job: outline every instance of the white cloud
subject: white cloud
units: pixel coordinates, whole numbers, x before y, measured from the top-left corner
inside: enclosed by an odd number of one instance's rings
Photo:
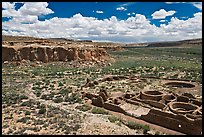
[[[18,35],[39,37],[43,37],[47,38],[52,37],[59,37],[79,39],[89,39],[103,41],[126,42],[139,42],[154,41],[177,40],[197,38],[202,38],[202,12],[195,13],[193,17],[186,20],[181,20],[175,17],[172,17],[168,24],[161,24],[159,27],[151,24],[149,20],[145,16],[141,14],[137,14],[134,16],[129,17],[125,20],[118,20],[117,17],[113,16],[107,19],[100,20],[96,18],[92,17],[83,17],[80,13],[76,14],[69,18],[62,18],[56,17],[42,21],[38,20],[39,13],[34,12],[29,10],[25,10],[28,12],[19,12],[19,10],[13,9],[15,12],[15,14],[9,14],[12,18],[8,21],[2,22],[2,34],[13,35]],[[51,13],[51,9],[47,8],[46,3],[40,11],[39,9],[40,14],[44,14]],[[38,7],[38,5],[34,5],[34,7]],[[12,9],[11,4],[9,7]],[[2,11],[7,11],[6,9]],[[19,16],[23,14],[24,16]],[[24,10],[28,8],[24,8]]]
[[[96,13],[101,14],[105,12],[102,11],[96,11]]]
[[[126,11],[127,9],[123,7],[119,7],[115,9],[121,11]]]
[[[167,4],[180,3],[187,3],[185,2],[164,2]]]
[[[133,15],[135,15],[135,13],[133,12],[131,13],[127,13],[128,16]]]
[[[172,10],[168,11],[168,12],[163,9],[158,10],[160,11],[156,11],[151,15],[153,18],[154,19],[163,19],[167,17],[165,16],[171,16],[177,12]]]
[[[192,2],[193,5],[197,8],[201,10],[202,10],[202,2]]]
[[[2,2],[2,8],[7,9],[13,9],[15,4],[14,3],[6,2]]]
[[[184,19],[187,19],[189,17],[187,16],[185,16],[180,18]]]
[[[2,17],[8,17],[17,16],[18,12],[15,10],[15,3],[6,2],[2,2],[2,8],[5,10],[2,10]]]
[[[158,22],[166,22],[166,20],[161,20]]]
[[[51,9],[47,8],[48,4],[47,2],[35,2],[33,3],[29,2],[25,2],[23,6],[17,11],[19,11],[21,15],[33,15],[37,16],[41,15],[45,15],[49,14],[54,13]]]
[[[122,6],[129,6],[135,4],[137,2],[128,2],[124,4],[119,5]]]
[[[23,18],[24,16],[28,16],[30,17],[24,17],[26,18],[36,18],[37,16],[50,14],[53,13],[54,13],[51,9],[47,8],[48,4],[47,2],[33,2],[35,3],[29,2],[19,2],[24,4],[23,5],[19,10],[15,10],[15,3],[20,3],[18,2],[12,3],[12,4],[8,2],[3,2],[1,7],[6,9],[2,11],[2,17],[8,17]],[[35,16],[36,16],[36,17],[32,17]]]
[[[176,4],[181,3],[187,3],[191,4],[197,8],[201,10],[202,10],[202,2],[164,2],[167,4],[171,4],[178,3]]]

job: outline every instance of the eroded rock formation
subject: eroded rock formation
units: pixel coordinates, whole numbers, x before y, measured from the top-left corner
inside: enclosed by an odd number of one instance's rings
[[[3,45],[2,48],[2,62],[7,61],[20,61],[24,60],[35,61],[40,61],[45,63],[55,61],[63,61],[82,60],[87,60],[91,61],[102,60],[106,59],[108,56],[108,55],[105,49],[101,48],[82,48],[74,47],[52,46],[54,47],[48,46],[39,45],[37,46],[11,46]]]

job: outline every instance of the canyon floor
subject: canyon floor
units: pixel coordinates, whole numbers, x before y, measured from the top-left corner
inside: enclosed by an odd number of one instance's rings
[[[83,92],[90,92],[95,93],[105,88],[110,94],[118,91],[125,92],[138,93],[146,88],[154,89],[158,89],[168,93],[172,93],[177,89],[161,86],[162,81],[170,79],[193,81],[202,88],[202,46],[188,47],[167,47],[163,48],[159,47],[130,47],[119,50],[106,50],[112,59],[97,63],[90,61],[77,62],[79,61],[51,62],[45,63],[28,61],[25,63],[17,64],[14,62],[2,62],[2,135],[12,135],[16,134],[21,135],[31,134],[46,135],[133,135],[179,135],[184,133],[182,133],[165,128],[143,121],[136,120],[133,127],[131,122],[131,117],[124,116],[108,110],[91,105],[88,99],[82,99]],[[127,80],[121,80],[112,82],[104,82],[92,87],[83,87],[88,80],[93,81],[108,75],[114,75],[133,76],[142,80],[134,83]],[[202,98],[202,90],[201,88],[191,94]]]

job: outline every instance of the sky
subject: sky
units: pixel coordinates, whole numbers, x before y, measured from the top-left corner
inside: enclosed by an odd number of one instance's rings
[[[170,41],[190,39],[198,38],[202,38],[202,2],[2,2],[2,35],[29,36],[45,38],[63,38],[83,40],[104,41],[111,42],[134,43],[152,42],[161,41]]]

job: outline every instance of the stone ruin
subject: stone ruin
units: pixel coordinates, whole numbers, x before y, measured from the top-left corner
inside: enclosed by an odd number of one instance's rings
[[[11,46],[3,45],[2,48],[2,62],[7,61],[21,62],[23,60],[36,61],[40,61],[45,63],[49,62],[58,61],[70,61],[74,60],[97,61],[104,60],[108,58],[108,55],[105,49],[101,48],[85,48],[73,47],[53,46],[48,46],[38,45],[39,44],[30,46],[29,45],[25,46]]]
[[[175,93],[166,93],[162,91],[154,90],[144,90],[137,94],[120,92],[119,93],[115,92],[108,94],[108,90],[102,89],[96,94],[94,94],[89,92],[85,92],[82,97],[85,98],[85,97],[91,100],[92,105],[105,108],[105,109],[121,113],[158,125],[162,126],[166,128],[181,132],[190,135],[202,135],[202,101],[198,99],[193,95],[189,93],[184,93],[180,95]],[[109,76],[93,81],[89,81],[81,87],[92,87],[99,84],[100,82],[118,80],[126,79],[130,79],[130,77],[124,76]],[[186,85],[188,88],[196,86],[187,82],[180,82],[180,87],[178,81],[174,82],[174,81],[170,83],[169,82],[164,84],[170,86],[175,85],[180,88],[182,88],[181,84],[182,85]]]

